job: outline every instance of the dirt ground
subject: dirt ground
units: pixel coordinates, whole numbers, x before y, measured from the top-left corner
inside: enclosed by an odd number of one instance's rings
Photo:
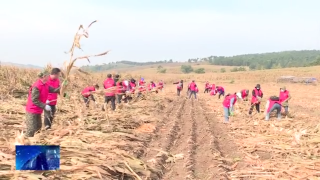
[[[157,179],[171,180],[180,179],[228,179],[227,172],[234,169],[236,162],[225,161],[222,157],[237,158],[241,157],[241,153],[237,150],[237,146],[228,135],[227,125],[220,122],[220,120],[213,115],[211,108],[206,105],[209,100],[200,96],[196,101],[193,96],[190,100],[184,94],[180,97],[173,97],[173,101],[172,106],[168,106],[168,111],[160,126],[161,128],[152,140],[143,158],[151,166],[162,171],[152,178]]]
[[[319,108],[320,104],[319,87],[301,84],[279,84],[271,82],[260,82],[264,95],[261,109],[263,112],[266,99],[272,95],[278,95],[280,87],[285,85],[293,97],[290,103],[291,118],[283,117],[279,122],[273,117],[268,121],[264,121],[263,113],[247,116],[250,103],[238,101],[235,107],[236,111],[229,124],[223,124],[222,99],[202,93],[205,81],[198,81],[202,76],[196,78],[200,90],[197,100],[187,98],[185,89],[179,98],[176,94],[176,86],[168,81],[164,92],[147,94],[142,99],[126,104],[121,104],[114,113],[101,111],[100,107],[95,107],[91,103],[89,109],[84,108],[82,99],[78,97],[77,92],[72,92],[72,98],[65,100],[57,114],[52,131],[43,131],[35,137],[30,139],[31,144],[59,144],[61,148],[61,163],[60,170],[48,173],[44,173],[32,171],[22,172],[14,171],[14,145],[17,130],[24,130],[24,108],[26,100],[24,96],[13,98],[6,96],[1,96],[0,117],[0,179],[114,179],[147,179],[178,180],[189,179],[200,180],[233,179],[319,179],[320,165],[320,140]],[[257,82],[243,81],[230,82],[227,76],[216,81],[215,85],[223,85],[227,93],[237,92],[245,88],[251,91]],[[103,96],[96,94],[99,106],[103,101]]]

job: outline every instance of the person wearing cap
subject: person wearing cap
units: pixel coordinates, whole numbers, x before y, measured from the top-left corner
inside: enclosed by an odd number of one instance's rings
[[[252,93],[251,106],[249,111],[249,115],[251,115],[253,111],[255,105],[255,107],[258,113],[260,113],[260,105],[261,99],[263,96],[263,92],[262,92],[260,84],[257,84],[253,90]]]
[[[280,91],[279,98],[280,102],[285,111],[285,115],[287,116],[289,112],[288,111],[289,108],[287,107],[289,106],[288,102],[291,98],[291,96],[289,92],[286,88],[285,86],[281,88],[280,87]]]
[[[116,95],[115,91],[117,90],[113,89],[116,85],[116,84],[114,80],[113,78],[112,80],[112,76],[113,75],[109,74],[108,73],[107,78],[104,82],[104,89],[108,90],[107,91],[105,94],[105,104],[109,104],[107,103],[111,102],[111,109],[114,111],[116,107],[115,102],[116,100],[115,93]],[[105,110],[104,106],[103,109],[104,110]]]
[[[59,93],[51,93],[49,92],[47,100],[49,101],[49,104],[51,108],[51,113],[47,111],[44,111],[44,122],[45,128],[46,130],[51,128],[53,121],[54,116],[56,111],[56,107],[58,96]],[[61,71],[59,68],[53,68],[47,82],[48,85],[54,88],[59,88],[60,86],[60,81],[59,79]]]
[[[94,84],[94,85],[86,87],[81,93],[81,94],[86,105],[86,107],[89,107],[90,99],[97,104],[94,97],[92,93],[99,89],[99,85],[98,84]]]
[[[28,137],[33,137],[35,133],[41,129],[42,125],[42,120],[41,116],[43,112],[43,110],[51,112],[50,111],[52,110],[50,104],[49,106],[49,101],[47,101],[49,92],[52,93],[59,93],[60,89],[60,87],[55,89],[47,84],[48,79],[50,74],[46,69],[38,74],[38,80],[30,87],[26,106],[26,131],[25,136]],[[64,81],[64,85],[68,82]]]
[[[138,83],[138,86],[142,87],[143,89],[145,85],[144,77],[143,79],[142,77]]]
[[[247,101],[248,100],[249,90],[248,89],[244,89],[240,91],[241,92],[236,93],[237,97],[242,100]]]
[[[191,97],[193,93],[196,100],[197,98],[197,94],[196,96],[197,93],[196,92],[197,86],[194,80],[193,79],[189,86],[190,91],[189,96],[189,100]]]

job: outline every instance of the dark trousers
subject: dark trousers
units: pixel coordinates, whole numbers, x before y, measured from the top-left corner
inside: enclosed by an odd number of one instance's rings
[[[177,95],[180,96],[181,89],[177,89]]]
[[[209,89],[207,87],[204,92],[205,93],[209,93]]]
[[[86,107],[89,107],[90,99],[94,101],[95,101],[95,99],[93,95],[88,96],[90,97],[84,97],[83,95],[83,99],[86,105]]]
[[[196,100],[197,99],[196,92],[194,91],[190,91],[189,96],[189,100],[191,97],[193,93]]]
[[[116,99],[116,97],[114,96],[105,96],[105,102],[107,105],[110,101],[111,103],[111,109],[114,111],[116,107],[115,103]]]
[[[124,95],[120,94],[115,95],[117,96],[117,103],[120,104],[122,99],[122,96]]]
[[[219,94],[218,98],[220,99],[220,97],[225,95],[224,92],[219,92]]]
[[[249,112],[249,115],[251,115],[253,111],[255,105],[255,107],[258,113],[260,113],[260,103],[254,105],[252,102],[251,105]]]
[[[53,124],[54,115],[56,111],[56,106],[54,105],[50,105],[51,109],[51,113],[50,111],[45,111],[44,109],[44,124],[46,128],[51,128],[52,122]]]

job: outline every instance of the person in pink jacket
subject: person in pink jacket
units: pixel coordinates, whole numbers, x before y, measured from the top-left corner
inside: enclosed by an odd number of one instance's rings
[[[49,92],[47,100],[49,101],[49,105],[51,108],[51,113],[47,111],[44,112],[44,122],[45,128],[46,130],[51,128],[53,121],[54,116],[56,111],[56,106],[58,97],[58,93],[51,93]],[[59,68],[53,68],[47,82],[48,85],[54,88],[59,88],[60,86],[60,81],[59,79],[61,71]]]
[[[43,110],[50,112],[51,112],[51,105],[50,107],[48,100],[47,102],[49,92],[52,93],[57,93],[60,91],[60,87],[55,89],[47,84],[47,83],[49,76],[49,72],[44,70],[44,71],[38,74],[39,79],[30,87],[26,106],[26,131],[25,136],[28,137],[33,137],[36,132],[40,130],[42,126],[42,122],[41,117]]]
[[[189,87],[190,89],[189,100],[191,97],[193,93],[195,98],[196,100],[197,98],[197,94],[196,96],[197,92],[196,93],[197,89],[197,86],[194,80],[191,81],[193,82],[191,82]]]
[[[108,90],[107,91],[105,94],[105,104],[109,104],[107,103],[111,102],[111,108],[114,112],[116,108],[115,101],[116,101],[115,94],[116,94],[115,91],[117,90],[110,90],[115,87],[116,87],[116,83],[112,77],[112,76],[113,75],[109,74],[108,73],[107,78],[104,82],[104,89]]]

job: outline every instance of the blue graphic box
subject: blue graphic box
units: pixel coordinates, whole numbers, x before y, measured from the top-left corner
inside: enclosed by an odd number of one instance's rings
[[[60,167],[60,146],[48,145],[16,145],[16,170],[58,170]]]

